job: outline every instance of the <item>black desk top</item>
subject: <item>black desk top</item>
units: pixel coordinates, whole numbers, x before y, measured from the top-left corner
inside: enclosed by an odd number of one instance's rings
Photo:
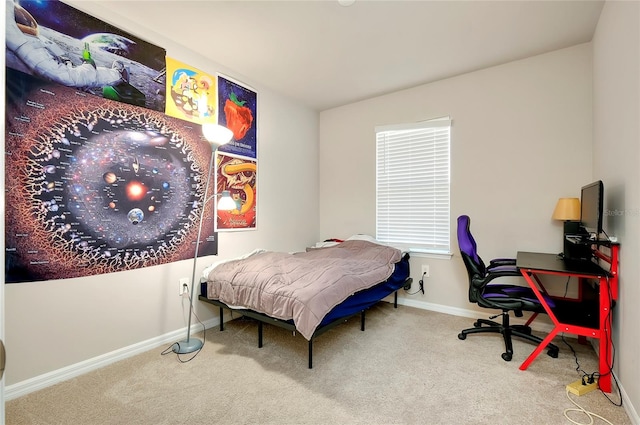
[[[564,259],[557,254],[530,252],[517,252],[516,266],[519,268],[572,274],[591,276],[610,276],[610,273],[605,270],[597,264],[587,260],[581,261]]]

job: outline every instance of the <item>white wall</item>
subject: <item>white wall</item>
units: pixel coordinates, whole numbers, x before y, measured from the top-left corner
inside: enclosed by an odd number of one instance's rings
[[[451,226],[453,259],[449,260],[412,258],[412,275],[417,283],[422,262],[430,263],[430,276],[425,283],[426,295],[412,295],[410,303],[430,303],[452,309],[472,309],[467,299],[468,283],[455,239],[456,217],[464,213],[472,217],[472,230],[479,244],[480,255],[487,259],[514,255],[518,251],[562,252],[562,224],[550,219],[558,197],[580,197],[580,187],[592,180],[592,103],[591,44],[584,44],[569,48],[433,83],[322,112],[320,116],[320,238],[343,238],[355,233],[375,234],[375,126],[379,125],[418,121],[448,115],[453,119],[452,134]]]
[[[594,175],[602,179],[605,185],[605,210],[612,213],[605,217],[604,227],[609,234],[617,236],[620,242],[620,285],[619,302],[614,311],[614,342],[616,347],[615,372],[621,379],[621,383],[628,398],[625,402],[628,412],[631,404],[635,410],[630,415],[635,419],[635,423],[640,423],[640,354],[640,310],[637,305],[640,300],[640,264],[637,259],[640,248],[640,19],[640,2],[608,1],[603,8],[593,41],[594,119]]]
[[[4,322],[8,360],[6,374],[7,387],[130,346],[185,328],[187,322],[188,304],[177,295],[178,278],[191,276],[191,260],[176,263],[124,272],[77,279],[6,285]],[[147,31],[112,10],[93,4],[75,1],[74,6],[166,49],[167,55],[210,73],[221,72],[254,88],[258,94],[258,231],[220,233],[219,256],[199,259],[198,270],[202,270],[209,262],[222,258],[229,258],[260,248],[286,251],[301,250],[318,240],[318,170],[317,166],[318,114],[274,93],[234,72],[174,43],[164,35]],[[202,321],[217,318],[218,309],[195,300],[197,314]]]
[[[163,35],[145,31],[112,10],[77,0],[68,3],[168,49],[167,54],[208,72],[219,71],[254,87],[259,95],[259,130],[258,231],[220,234],[220,258],[232,257],[258,247],[280,250],[300,249],[319,239],[375,232],[375,126],[450,115],[453,119],[452,144],[452,238],[455,230],[455,218],[462,213],[470,214],[483,257],[511,256],[518,250],[560,252],[562,226],[550,218],[557,197],[578,196],[580,186],[599,177],[604,180],[608,208],[635,211],[639,208],[638,149],[638,3],[606,3],[593,45],[586,44],[433,83],[327,111],[318,115],[176,44]],[[185,305],[176,294],[177,278],[190,275],[190,261],[96,277],[6,286],[5,326],[9,360],[6,382],[10,385],[185,327]],[[639,268],[635,256],[638,251],[638,214],[608,219],[604,226],[622,240],[621,299],[615,314],[617,376],[638,377],[638,330]],[[453,240],[451,260],[413,258],[414,279],[423,261],[431,264],[431,276],[426,283],[426,294],[411,297],[414,303],[464,310],[473,308],[467,301],[466,277]],[[640,406],[640,386],[634,379],[622,379],[633,406]],[[196,309],[202,321],[216,317],[217,311],[196,301]],[[216,257],[211,257],[199,260],[199,270]]]

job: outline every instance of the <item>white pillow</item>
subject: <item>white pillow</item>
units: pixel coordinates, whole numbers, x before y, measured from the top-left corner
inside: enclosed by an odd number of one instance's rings
[[[378,241],[372,236],[364,234],[357,234],[348,238],[347,240],[361,240],[368,241],[373,243],[382,244]]]
[[[256,249],[248,254],[245,254],[239,257],[224,260],[220,260],[211,264],[211,265],[203,270],[202,276],[204,279],[208,279],[208,277],[212,270],[218,266],[225,263],[239,259],[244,259],[257,254],[262,253],[267,251],[263,249]]]

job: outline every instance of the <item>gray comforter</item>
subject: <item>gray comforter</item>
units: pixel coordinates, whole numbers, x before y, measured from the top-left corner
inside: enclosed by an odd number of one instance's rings
[[[394,263],[401,260],[401,252],[397,249],[361,240],[344,241],[336,246],[292,254],[277,252],[262,252],[240,260],[234,260],[217,265],[208,273],[207,298],[218,300],[232,307],[251,309],[282,320],[293,320],[298,331],[308,340],[327,313],[355,292],[369,288],[389,278],[394,269]]]

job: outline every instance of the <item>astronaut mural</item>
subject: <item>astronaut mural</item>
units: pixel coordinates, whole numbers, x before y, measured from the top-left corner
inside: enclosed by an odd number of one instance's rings
[[[165,111],[165,50],[144,41],[57,0],[40,1],[34,0],[7,0],[5,21],[6,45],[6,66],[58,84],[76,88],[88,93],[114,100],[160,111]]]

